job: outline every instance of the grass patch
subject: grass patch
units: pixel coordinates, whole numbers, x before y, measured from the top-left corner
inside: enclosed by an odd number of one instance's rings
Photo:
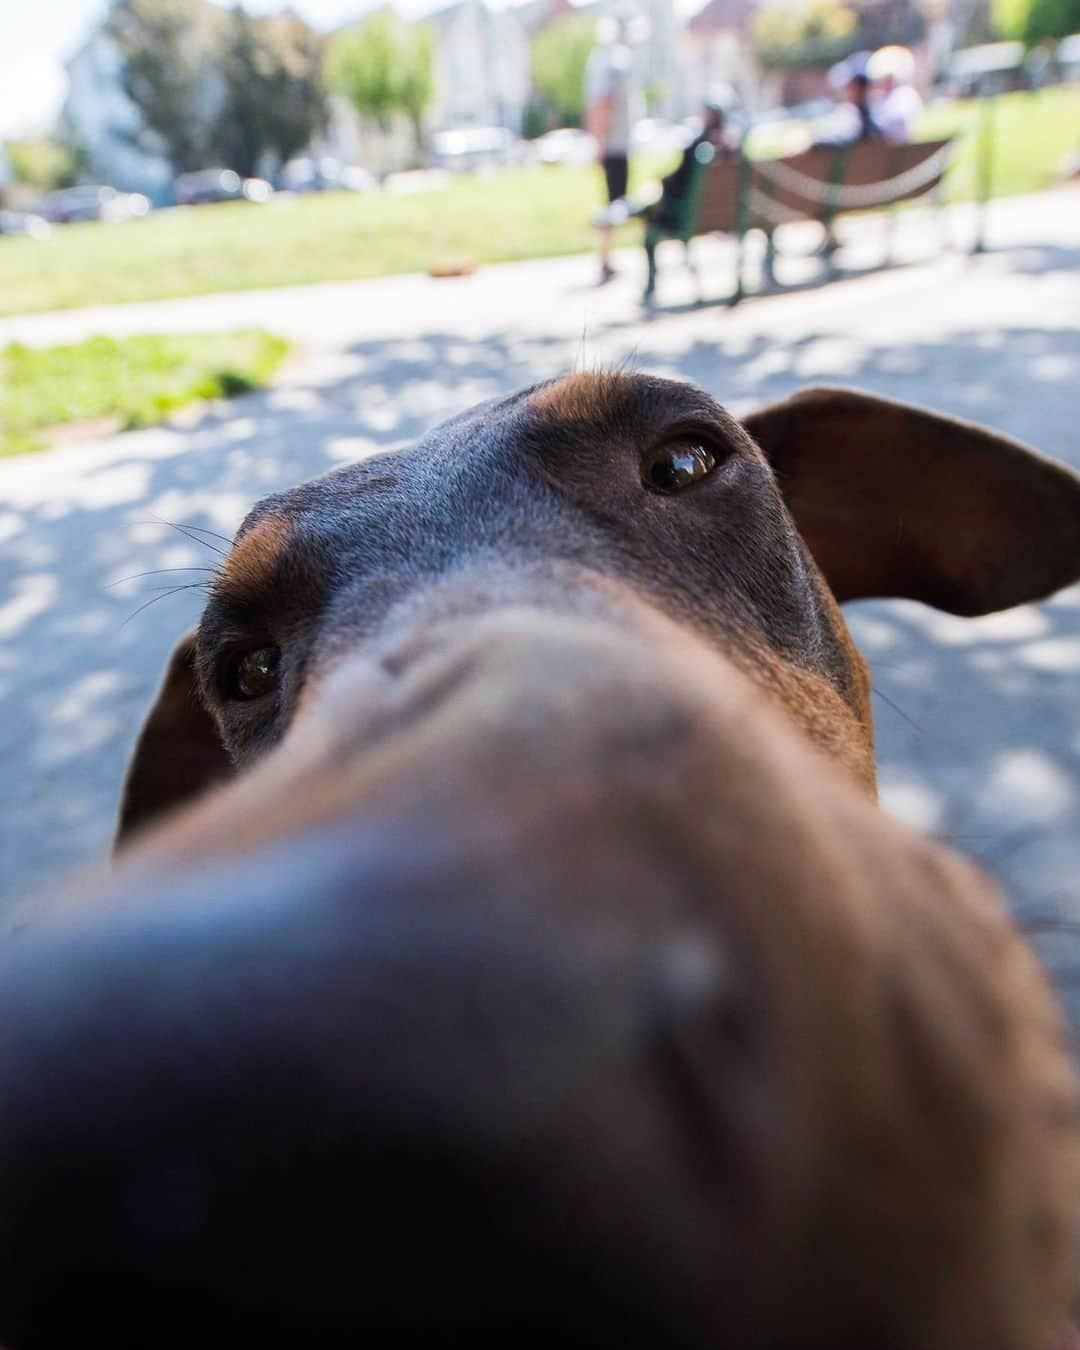
[[[334,194],[275,199],[263,206],[241,203],[164,211],[124,225],[80,224],[57,229],[46,241],[0,236],[0,313],[18,313],[324,281],[358,279],[452,265],[466,258],[481,263],[583,252],[596,246],[589,218],[601,201],[600,173],[593,166],[510,170],[493,176],[459,176],[444,190],[410,196]],[[1060,85],[1037,93],[1004,95],[996,104],[998,140],[994,189],[999,195],[1027,191],[1051,184],[1067,152],[1076,147],[1075,127],[1080,124],[1080,90]],[[948,103],[930,107],[919,130],[923,137],[974,131],[980,110],[974,103]],[[971,196],[974,186],[975,138],[967,135],[948,179],[948,194],[953,201]],[[634,165],[636,179],[654,177],[668,166],[655,160]],[[763,128],[754,152],[765,152],[776,138]],[[627,242],[639,241],[641,229],[630,226],[623,235]]]
[[[1007,196],[1045,189],[1057,180],[1067,156],[1080,148],[1080,89],[1072,86],[1053,86],[1037,92],[1020,92],[999,96],[992,104],[994,134],[992,196]],[[970,100],[943,100],[928,106],[915,133],[918,140],[930,140],[952,136],[957,138],[945,182],[945,200],[954,201],[972,200],[977,196],[980,143],[984,104]],[[768,123],[751,134],[750,154],[762,158],[783,155],[808,132],[806,123]]]
[[[1002,96],[994,101],[992,110],[994,137],[993,148],[992,196],[1014,195],[1043,189],[1056,181],[1069,154],[1080,150],[1080,86],[1054,86],[1035,92],[1019,92]],[[952,101],[933,104],[926,110],[919,127],[920,140],[954,135],[962,138],[951,163],[945,186],[947,201],[969,200],[976,196],[979,134],[984,107],[973,101]]]
[[[202,400],[234,396],[267,383],[289,350],[285,340],[262,331],[241,331],[221,335],[139,336],[120,339],[96,337],[77,344],[38,349],[14,343],[0,350],[0,456],[43,448],[48,442],[47,430],[75,422],[115,418],[125,429],[156,423],[180,407]]]
[[[266,204],[232,203],[162,211],[122,225],[76,224],[56,229],[46,241],[0,236],[0,313],[15,313],[335,280],[349,280],[420,270],[468,259],[490,262],[588,251],[596,245],[589,218],[601,203],[600,171],[587,167],[510,169],[495,176],[461,175],[444,189],[413,195],[328,193],[302,197],[278,197]]]

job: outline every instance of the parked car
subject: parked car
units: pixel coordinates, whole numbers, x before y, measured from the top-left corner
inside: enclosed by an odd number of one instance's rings
[[[265,202],[273,194],[273,185],[265,179],[254,177],[242,179],[234,170],[218,167],[189,172],[181,175],[174,180],[174,194],[179,205],[193,205],[217,203],[238,200]]]
[[[1065,81],[1080,81],[1080,32],[1061,39],[1057,45],[1054,59],[1060,73],[1061,79]]]
[[[1025,83],[1024,68],[1025,47],[1019,40],[984,44],[960,50],[953,54],[946,71],[946,82],[951,91],[962,97],[986,97],[1023,88]]]
[[[344,163],[330,156],[313,157],[305,156],[290,160],[281,171],[279,186],[285,190],[298,193],[305,193],[325,191],[343,191],[366,192],[373,190],[377,185],[375,177],[365,169]]]
[[[118,192],[115,188],[105,185],[82,185],[53,192],[40,203],[40,213],[49,223],[60,224],[98,220],[116,222],[144,217],[150,210],[150,200],[141,193]]]
[[[692,127],[683,122],[676,122],[658,118],[642,118],[634,125],[631,135],[631,150],[635,152],[644,152],[664,154],[681,152],[692,140],[695,133]]]
[[[432,157],[435,166],[454,171],[495,167],[522,161],[524,157],[524,142],[508,128],[499,126],[468,126],[448,129],[437,133],[431,139]]]
[[[574,128],[561,128],[546,133],[534,142],[534,149],[541,164],[559,165],[566,164],[585,164],[595,162],[598,150],[597,141],[590,133]]]
[[[0,235],[25,235],[35,238],[45,238],[51,231],[51,225],[40,215],[28,212],[4,210],[0,210]]]

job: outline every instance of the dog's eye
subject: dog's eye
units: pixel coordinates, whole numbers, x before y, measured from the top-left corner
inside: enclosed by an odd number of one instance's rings
[[[234,662],[227,681],[229,698],[246,702],[262,697],[274,690],[277,686],[280,661],[280,649],[274,645],[265,645],[245,652]]]
[[[698,441],[687,440],[673,442],[654,448],[645,455],[642,464],[642,481],[647,488],[663,493],[673,493],[681,491],[707,476],[716,466],[716,457],[708,445]]]

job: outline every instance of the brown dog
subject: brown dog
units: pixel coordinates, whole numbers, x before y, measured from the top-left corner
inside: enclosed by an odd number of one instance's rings
[[[737,422],[694,387],[629,375],[581,375],[529,390],[453,420],[412,449],[371,459],[260,503],[241,528],[195,635],[180,643],[136,751],[120,815],[121,865],[99,894],[8,944],[0,987],[0,1196],[4,1212],[0,1334],[13,1350],[104,1337],[113,1345],[590,1347],[621,1344],[735,1350],[1046,1350],[1062,1332],[1073,1287],[1078,1174],[1075,1085],[1058,1010],[988,883],[968,865],[895,825],[876,809],[868,680],[836,601],[897,594],[972,615],[1043,596],[1080,576],[1080,479],[1018,445],[962,423],[850,392],[814,390]]]

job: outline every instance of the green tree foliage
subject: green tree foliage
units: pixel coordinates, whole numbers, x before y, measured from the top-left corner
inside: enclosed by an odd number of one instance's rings
[[[801,67],[829,65],[854,51],[858,37],[858,18],[856,12],[839,0],[794,0],[794,3],[771,5],[757,11],[752,18],[752,40],[758,62],[765,69],[789,69]]]
[[[385,129],[395,114],[404,114],[412,123],[418,147],[422,140],[424,113],[430,104],[434,91],[434,37],[427,26],[408,23],[387,8],[378,12],[335,37],[328,48],[325,71],[328,85],[347,99],[361,117],[370,118]]]
[[[571,126],[581,126],[584,114],[586,64],[595,42],[595,22],[587,17],[570,15],[541,29],[532,41],[531,60],[533,80],[537,93],[554,111],[559,124]]]
[[[237,4],[223,26],[217,44],[223,96],[210,138],[214,158],[243,176],[256,173],[265,152],[282,164],[303,149],[326,124],[326,106],[322,72],[322,45],[320,39],[302,20],[291,14],[255,19]]]
[[[1061,38],[1080,31],[1080,0],[994,0],[992,15],[994,28],[1002,37],[1021,40],[1030,45],[1049,39]]]
[[[15,179],[21,183],[47,191],[72,185],[76,180],[78,168],[78,156],[70,147],[53,138],[8,140],[3,147]]]
[[[255,19],[238,3],[229,13],[199,0],[114,0],[105,23],[121,54],[123,88],[140,113],[142,123],[132,136],[136,143],[169,159],[176,173],[220,162],[242,174],[252,174],[266,150],[282,161],[299,152],[326,123],[321,41],[311,29],[292,13]]]
[[[185,0],[114,0],[105,25],[121,53],[123,89],[141,114],[141,123],[131,139],[153,153],[165,153],[177,173],[205,166],[211,125],[206,109],[214,94],[212,22],[202,8]]]

